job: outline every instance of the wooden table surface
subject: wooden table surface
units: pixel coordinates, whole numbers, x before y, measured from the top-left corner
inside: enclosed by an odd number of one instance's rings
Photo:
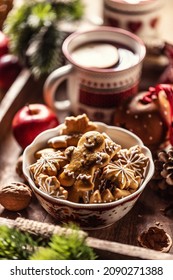
[[[122,219],[111,226],[102,230],[97,230],[89,231],[88,233],[90,237],[98,237],[96,238],[132,245],[139,246],[137,238],[140,233],[151,226],[158,226],[164,229],[173,239],[173,201],[161,197],[151,189],[150,184],[148,185],[132,210]],[[9,121],[14,113],[13,107],[8,113],[7,119],[3,123],[9,125],[9,129],[1,139],[0,144],[0,186],[9,182],[21,180],[16,173],[15,169],[17,160],[22,151],[14,139],[11,130],[11,124]],[[56,224],[57,223],[39,204],[34,197],[32,201],[27,209],[19,212],[11,212],[6,210],[0,205],[0,217],[14,219],[21,216],[29,219]],[[15,110],[23,104],[27,102],[33,102],[38,101],[42,102],[42,91],[35,88],[35,83],[30,81],[30,87],[23,87],[24,94],[15,104]],[[169,0],[166,2],[162,29],[164,30],[163,37],[168,40],[173,41],[173,36],[170,36],[173,26],[173,19],[171,13],[173,10],[173,1]],[[100,16],[102,10],[101,1],[85,0],[84,3],[93,3],[92,10],[90,5],[87,12],[90,13],[94,16],[94,8]],[[147,85],[155,81],[155,75],[158,75],[157,70],[154,74],[150,73],[150,80],[147,80]],[[3,104],[3,108],[8,101],[7,97]],[[173,246],[169,252],[173,255]],[[15,92],[16,88],[10,89]],[[42,82],[39,88],[42,89]],[[144,80],[147,77],[143,77]],[[0,112],[1,114],[2,107],[1,108]],[[165,209],[169,209],[166,212]]]

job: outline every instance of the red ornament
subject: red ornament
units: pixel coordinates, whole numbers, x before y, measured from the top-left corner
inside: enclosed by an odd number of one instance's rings
[[[164,91],[166,95],[169,102],[170,108],[170,121],[171,121],[169,129],[169,139],[172,146],[173,146],[173,86],[168,84],[159,84],[154,88],[150,88],[150,92],[147,97],[148,99],[150,96],[150,99],[155,98],[158,96],[161,91]]]
[[[159,147],[162,143],[168,139],[173,146],[173,130],[171,125],[173,113],[173,89],[171,85],[165,84],[159,84],[155,87],[150,87],[149,91],[140,93],[132,98],[125,101],[119,109],[115,113],[114,120],[114,124],[125,128],[131,131],[140,137],[144,144],[153,150]]]

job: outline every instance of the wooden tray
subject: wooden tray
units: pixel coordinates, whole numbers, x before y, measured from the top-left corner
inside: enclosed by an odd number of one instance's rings
[[[105,259],[167,259],[173,259],[173,249],[172,247],[169,254],[165,254],[139,247],[137,239],[141,232],[152,226],[157,226],[164,229],[170,236],[173,236],[173,216],[171,212],[171,202],[158,196],[155,192],[153,192],[149,184],[148,185],[133,209],[123,218],[111,226],[102,230],[92,231],[88,232],[90,239],[88,239],[88,244],[95,248],[100,248],[99,253],[100,258]],[[16,142],[11,132],[11,121],[16,111],[20,107],[29,102],[42,102],[42,88],[44,83],[44,79],[40,81],[35,81],[28,70],[23,70],[23,71],[0,103],[0,113],[1,117],[0,128],[1,133],[0,136],[0,186],[9,182],[16,181],[21,181],[15,170],[17,160],[22,151]],[[39,204],[34,197],[32,201],[27,209],[16,213],[5,210],[0,205],[0,217],[12,219],[19,217],[23,217],[32,220],[56,224],[57,223]],[[170,209],[166,213],[164,209]]]
[[[102,230],[94,230],[88,232],[88,244],[98,250],[100,259],[173,259],[173,247],[171,248],[169,253],[162,253],[146,249],[139,247],[137,239],[142,232],[152,226],[157,226],[164,229],[173,239],[173,206],[171,205],[171,201],[159,196],[151,189],[150,184],[149,183],[132,210],[123,218],[111,226]],[[10,89],[5,95],[0,104],[0,186],[9,182],[21,180],[16,173],[15,169],[17,160],[22,151],[16,142],[11,132],[11,121],[15,113],[20,107],[29,102],[43,102],[42,97],[42,91],[45,78],[36,82],[30,73],[27,69],[24,69]],[[34,197],[31,203],[27,209],[19,212],[12,212],[5,210],[0,205],[0,217],[8,218],[13,220],[18,217],[23,217],[31,220],[55,224],[57,223],[40,205]],[[163,69],[156,68],[150,69],[151,75],[148,75],[149,67],[145,65],[142,77],[141,89],[146,89],[150,86],[155,84]],[[64,118],[60,116],[61,122]]]

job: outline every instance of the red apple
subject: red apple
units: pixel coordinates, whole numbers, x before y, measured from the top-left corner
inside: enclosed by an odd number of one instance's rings
[[[6,54],[8,54],[9,50],[8,46],[9,44],[9,40],[7,36],[1,31],[0,32],[0,57]]]
[[[12,128],[13,134],[16,140],[20,146],[24,149],[32,142],[37,135],[45,130],[55,127],[60,124],[54,112],[45,105],[43,104],[31,104],[23,107],[16,113],[13,119],[12,124]]]
[[[0,88],[4,90],[8,90],[11,86],[19,74],[22,68],[17,57],[11,54],[7,54],[0,57]]]

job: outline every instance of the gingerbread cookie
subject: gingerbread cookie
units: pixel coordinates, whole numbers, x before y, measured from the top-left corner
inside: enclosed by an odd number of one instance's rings
[[[89,204],[90,203],[107,203],[111,202],[115,200],[113,195],[109,189],[107,188],[101,192],[99,189],[95,190],[90,196]]]
[[[67,117],[65,119],[64,125],[62,129],[61,130],[60,135],[58,135],[48,140],[48,145],[49,147],[57,149],[66,148],[69,146],[77,146],[78,141],[85,132],[93,130],[96,130],[97,126],[92,122],[90,121],[86,115],[87,114],[82,114],[84,115],[79,115],[76,117],[73,116]]]
[[[40,157],[44,154],[51,154],[56,152],[56,150],[52,148],[46,148],[36,151],[34,155],[36,159],[42,158]]]
[[[121,148],[122,147],[113,141],[112,140],[106,133],[102,133],[105,139],[105,150],[110,157],[112,159],[120,150]]]
[[[96,130],[97,126],[97,125],[93,123],[93,122],[89,120],[86,114],[82,114],[84,115],[79,115],[76,117],[72,116],[68,117],[66,117],[64,125],[61,131],[61,134],[66,135],[83,134],[86,132]]]
[[[62,135],[56,136],[52,138],[49,139],[48,142],[47,141],[49,147],[57,149],[67,148],[69,146],[77,146],[77,144],[79,140],[82,135],[80,134],[75,134],[71,135]]]
[[[135,175],[140,176],[142,179],[144,176],[144,174],[149,161],[149,159],[142,153],[141,149],[137,144],[129,149],[121,149],[116,155],[113,160],[113,161],[118,160],[124,165],[125,165],[129,168],[135,171]]]
[[[78,203],[82,203],[87,204],[89,203],[89,199],[90,195],[89,196],[89,191],[83,191],[79,190],[72,186],[73,187],[68,188],[68,200],[72,202]]]
[[[136,190],[139,186],[140,181],[140,176],[135,176],[135,171],[134,171],[121,163],[120,161],[117,161],[113,163],[110,163],[104,167],[103,173],[103,177],[114,182],[118,188],[123,189],[132,189]]]
[[[52,153],[54,152],[48,153],[49,154],[43,153],[42,155],[34,164],[30,165],[30,171],[34,179],[37,180],[37,177],[41,174],[43,174],[51,176],[56,176],[59,169],[60,170],[67,162],[67,160],[63,152],[59,151],[55,151],[57,152]]]
[[[68,187],[74,185],[78,190],[82,190],[86,191],[94,188],[93,178],[95,170],[99,167],[103,167],[109,162],[110,158],[108,154],[103,151],[105,144],[105,140],[102,134],[96,131],[89,131],[84,134],[79,141],[77,147],[71,147],[67,148],[65,152],[70,159],[70,163],[65,166],[63,172],[59,175],[58,179],[62,185]]]
[[[102,201],[101,195],[99,190],[98,189],[96,190],[91,194],[89,202],[89,203],[93,204],[91,203],[101,203]]]
[[[118,200],[130,195],[133,191],[132,190],[128,190],[116,188],[113,194],[114,198],[114,200]]]
[[[39,187],[39,189],[48,194],[51,196],[63,199],[67,199],[68,195],[68,193],[62,186],[61,187],[59,182],[55,176],[50,176],[42,174],[39,175],[37,179],[37,183]]]

